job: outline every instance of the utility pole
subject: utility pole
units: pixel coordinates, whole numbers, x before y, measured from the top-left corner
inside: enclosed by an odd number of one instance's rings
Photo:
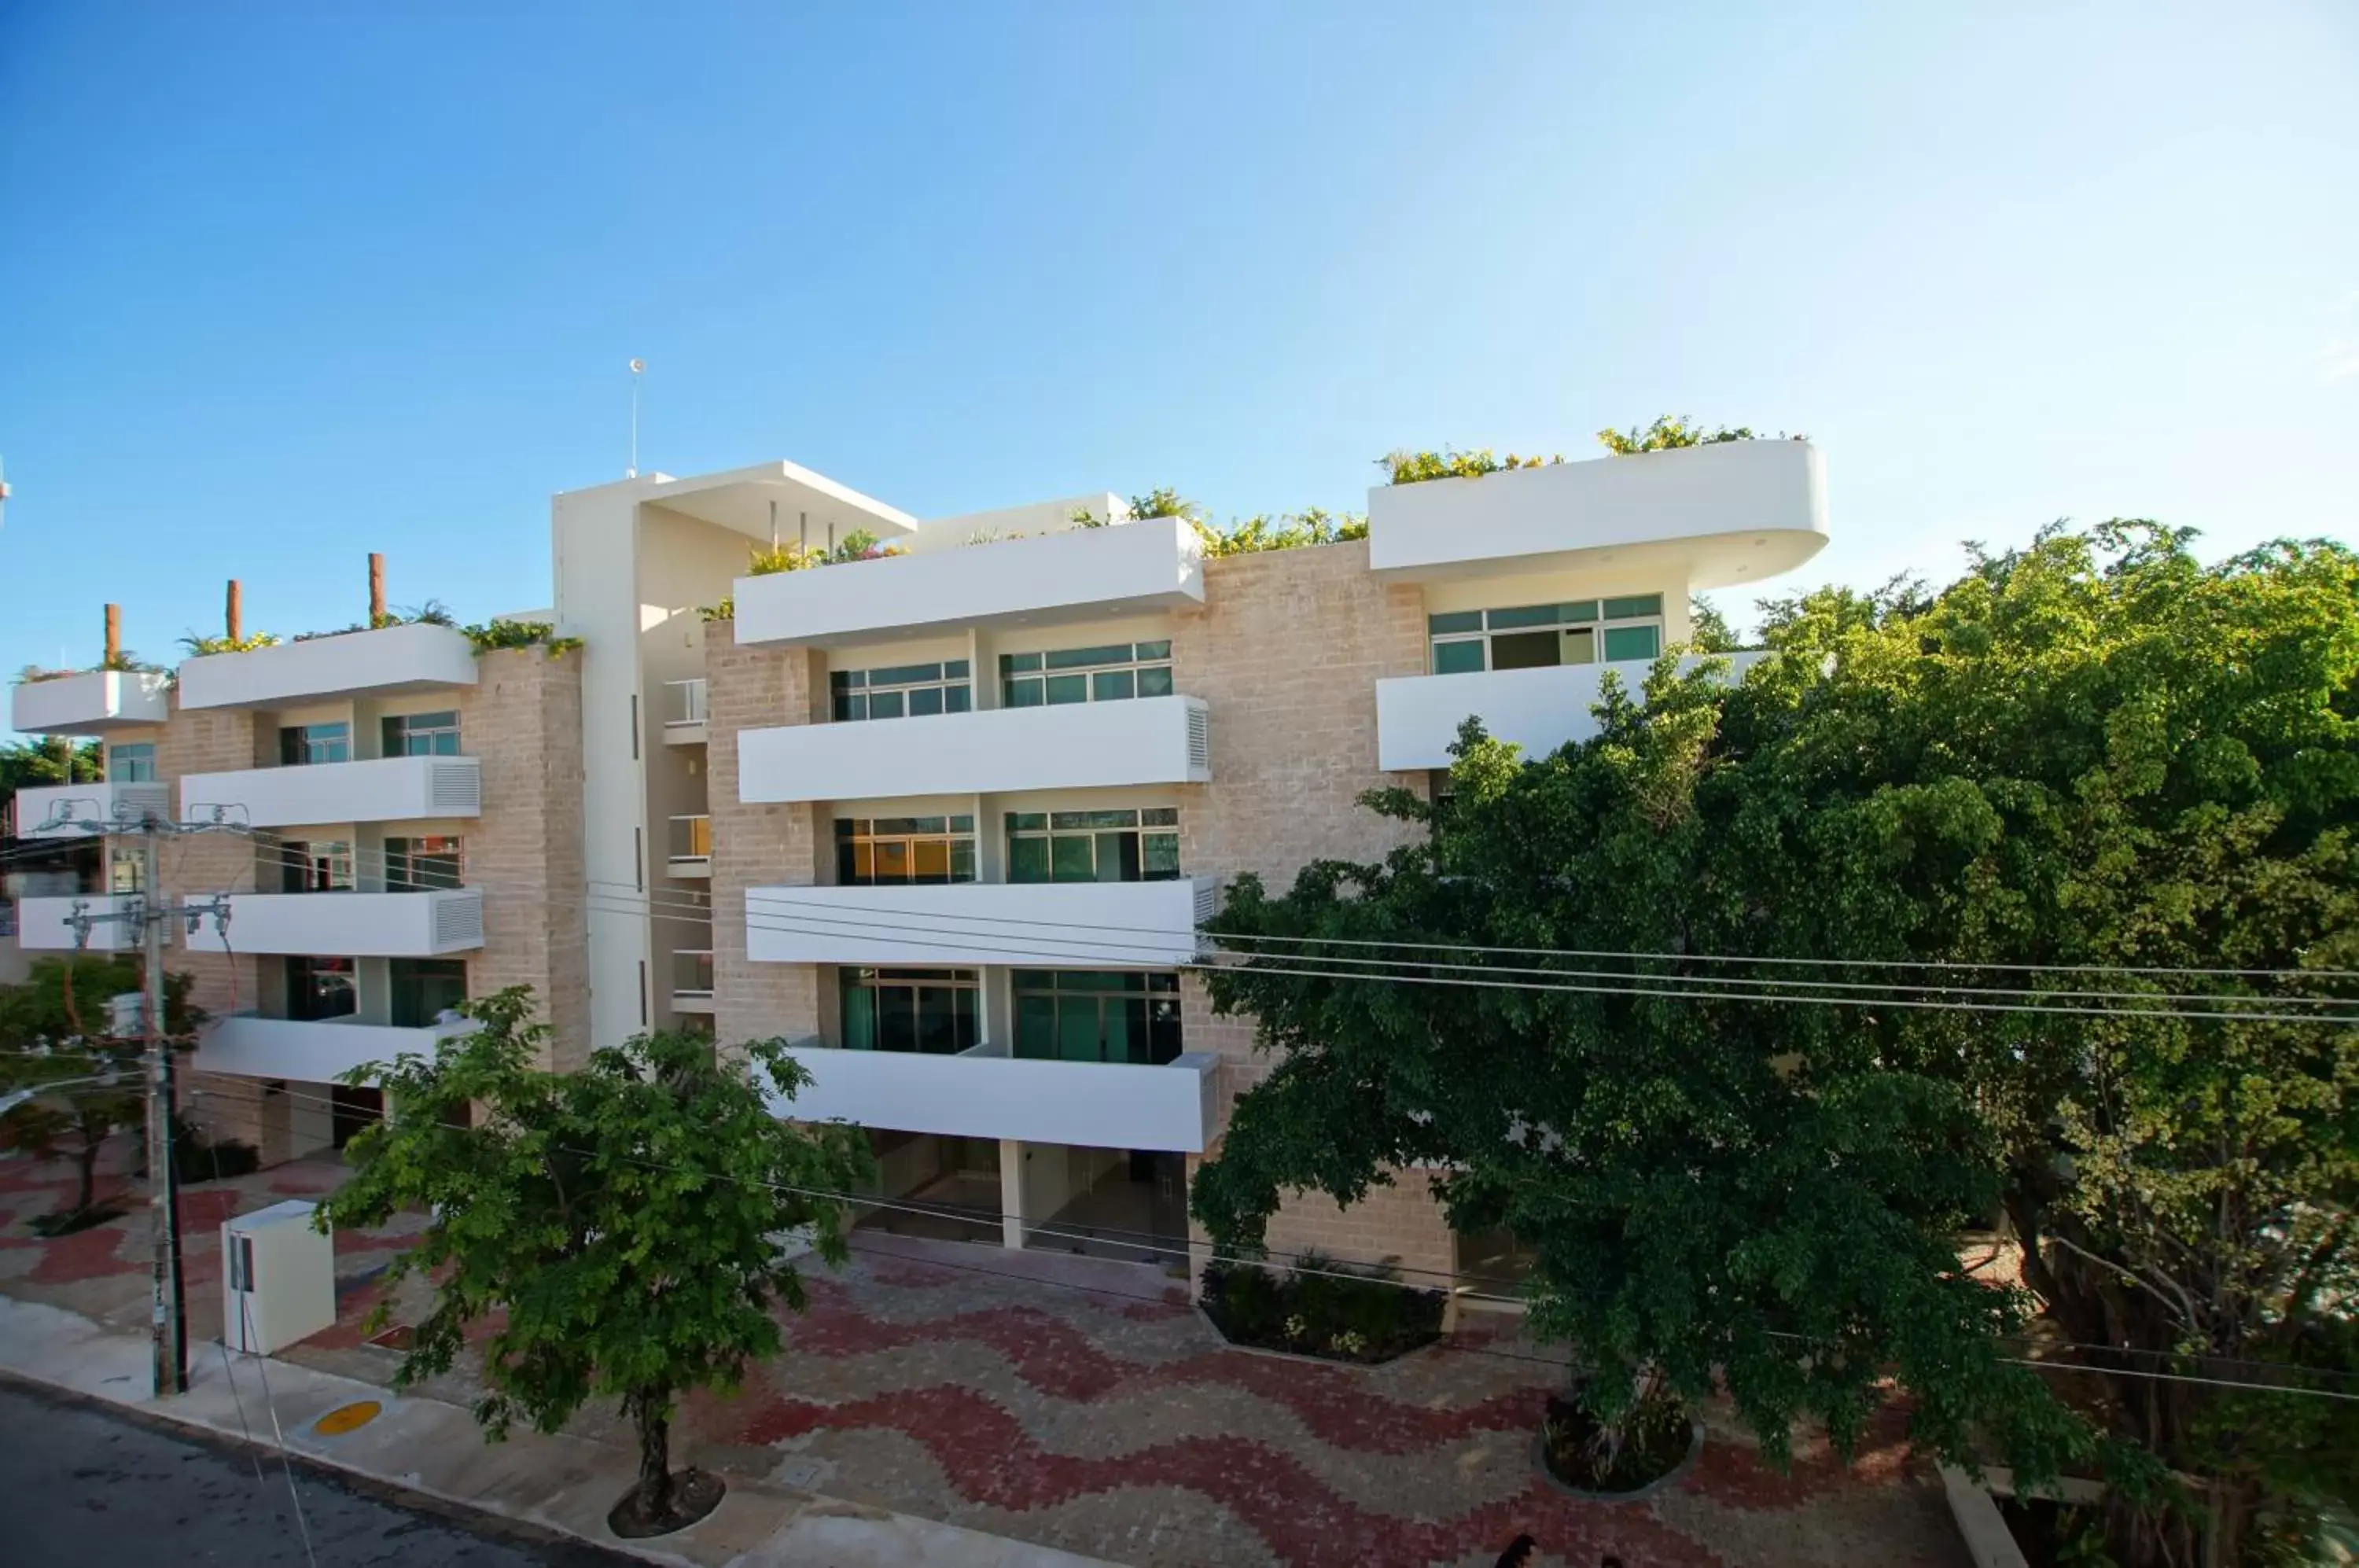
[[[150,1194],[153,1272],[151,1337],[154,1392],[158,1398],[187,1391],[186,1323],[178,1184],[170,1127],[176,1105],[173,1067],[167,1032],[164,955],[168,915],[161,898],[158,824],[143,822],[141,910],[145,999],[143,1018],[147,1081],[146,1128]]]

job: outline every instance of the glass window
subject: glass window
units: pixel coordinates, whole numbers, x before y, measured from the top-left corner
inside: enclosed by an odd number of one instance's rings
[[[973,816],[970,815],[897,819],[838,819],[835,824],[839,884],[851,886],[964,883],[977,879]]]
[[[137,893],[144,890],[144,858],[140,852],[118,848],[109,848],[107,864],[107,890],[114,894]]]
[[[980,1002],[977,977],[973,971],[945,969],[846,968],[840,970],[842,1045],[848,1049],[954,1054],[973,1047],[979,1040]]]
[[[464,960],[397,958],[389,960],[389,1022],[395,1027],[421,1028],[432,1025],[444,1011],[454,1009],[467,998],[466,964]]]
[[[1659,655],[1659,628],[1652,625],[1609,626],[1603,634],[1604,659],[1608,661],[1625,660],[1651,660]]]
[[[1136,643],[1000,656],[1003,706],[1020,707],[1125,700],[1174,694],[1169,638]]]
[[[1006,815],[1008,881],[1012,883],[1068,882],[1131,882],[1176,879],[1180,876],[1177,807],[1036,813],[1011,812]]]
[[[386,883],[387,891],[400,892],[452,888],[462,886],[462,855],[461,840],[451,834],[413,837],[387,837],[384,843],[386,865]]]
[[[832,715],[838,723],[964,713],[972,708],[971,661],[957,659],[933,663],[830,672]]]
[[[1015,1055],[1024,1058],[1159,1065],[1174,1061],[1182,1050],[1177,975],[1166,973],[1016,970],[1011,976],[1016,1030]]]
[[[107,778],[110,782],[127,783],[156,781],[156,748],[153,743],[114,743],[106,747]]]
[[[295,766],[342,763],[351,760],[350,725],[343,721],[286,726],[280,729],[281,765]]]
[[[1436,675],[1548,667],[1616,659],[1648,660],[1659,655],[1662,641],[1660,593],[1567,603],[1429,615],[1430,670]]]
[[[351,891],[354,886],[353,848],[348,841],[289,841],[280,845],[275,855],[282,867],[282,888],[287,892]]]
[[[357,1009],[355,959],[347,957],[290,956],[286,961],[287,1017],[300,1020],[318,1020],[352,1016]]]
[[[383,757],[390,757],[419,756],[460,756],[459,717],[455,710],[423,713],[386,716],[381,722]]]

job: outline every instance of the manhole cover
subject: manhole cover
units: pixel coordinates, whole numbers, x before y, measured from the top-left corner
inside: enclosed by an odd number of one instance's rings
[[[328,1412],[314,1423],[313,1431],[322,1436],[338,1436],[360,1428],[375,1419],[383,1410],[379,1401],[364,1400],[342,1406]]]

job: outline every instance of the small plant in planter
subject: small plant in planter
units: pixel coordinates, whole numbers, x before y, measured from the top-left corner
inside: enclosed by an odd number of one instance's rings
[[[1204,1269],[1203,1312],[1231,1343],[1353,1363],[1375,1364],[1389,1360],[1440,1338],[1445,1299],[1443,1292],[1404,1288],[1391,1265],[1352,1267],[1316,1253],[1306,1253],[1282,1276],[1252,1262],[1214,1261]]]
[[[1643,1495],[1680,1474],[1701,1446],[1701,1432],[1682,1401],[1657,1377],[1648,1373],[1631,1389],[1614,1389],[1593,1378],[1579,1378],[1568,1394],[1550,1398],[1538,1447],[1542,1466],[1550,1478],[1580,1495],[1605,1497]]]

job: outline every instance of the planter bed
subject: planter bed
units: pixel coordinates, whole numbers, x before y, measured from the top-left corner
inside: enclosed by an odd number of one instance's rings
[[[1213,1262],[1203,1269],[1201,1311],[1225,1340],[1237,1346],[1332,1362],[1368,1365],[1383,1363],[1439,1341],[1448,1298],[1443,1291],[1409,1289],[1395,1282],[1388,1269],[1355,1269],[1306,1253],[1299,1267],[1282,1274],[1250,1263]]]

